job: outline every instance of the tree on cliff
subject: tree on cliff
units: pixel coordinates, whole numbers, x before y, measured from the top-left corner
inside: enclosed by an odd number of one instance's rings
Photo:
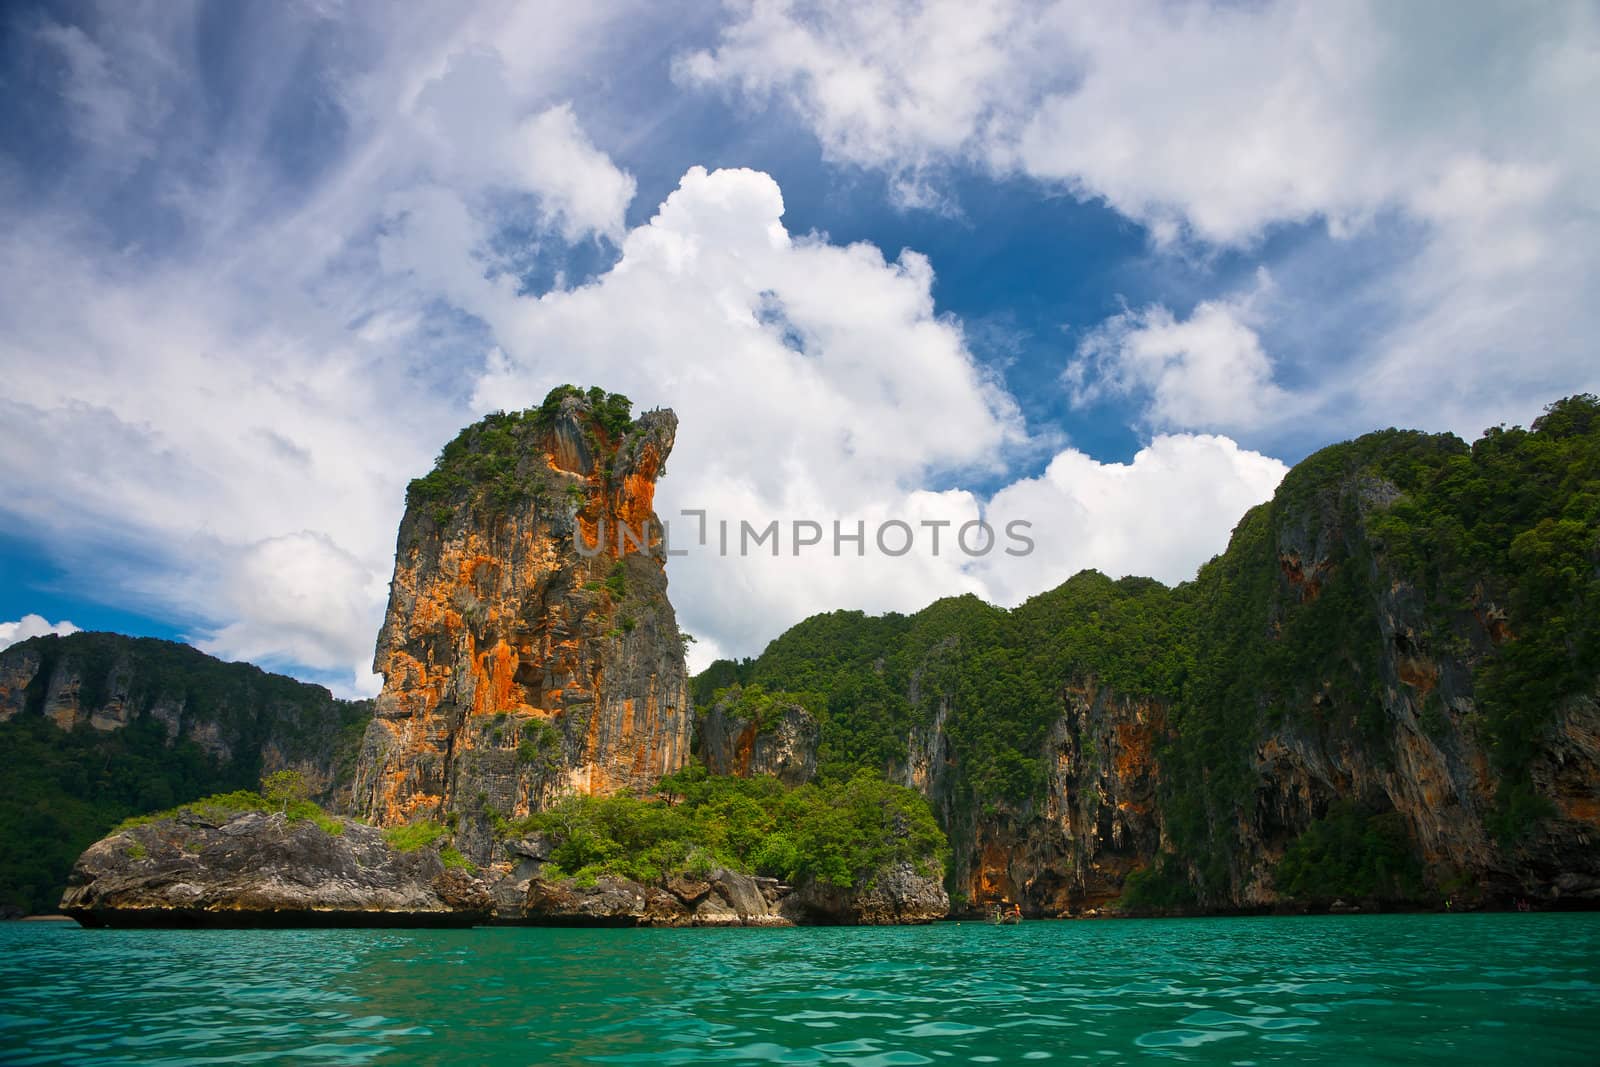
[[[309,799],[311,791],[303,773],[293,770],[285,769],[268,774],[261,779],[260,792],[270,805],[286,813],[291,806]]]

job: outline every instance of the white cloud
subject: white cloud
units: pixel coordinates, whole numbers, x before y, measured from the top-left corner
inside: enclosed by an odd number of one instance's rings
[[[1282,464],[1214,437],[1160,437],[1129,465],[1102,464],[1071,450],[1056,457],[1045,476],[1004,488],[990,503],[964,490],[931,492],[923,488],[937,471],[998,470],[1007,455],[1025,444],[1014,402],[985,379],[967,349],[958,324],[936,313],[932,298],[933,271],[926,259],[908,251],[892,263],[869,245],[839,246],[791,236],[783,226],[781,192],[765,173],[695,169],[649,223],[629,233],[618,265],[591,285],[506,305],[490,292],[482,308],[506,349],[479,385],[478,407],[520,406],[536,402],[551,385],[578,375],[675,408],[683,422],[657,508],[670,522],[681,509],[705,509],[712,525],[708,546],[670,564],[674,599],[701,663],[720,652],[751,653],[774,634],[812,613],[835,608],[914,611],[938,596],[969,592],[1006,602],[1019,601],[1087,566],[1181,580],[1224,545],[1244,508],[1267,498],[1284,472]],[[977,560],[956,550],[955,530],[985,514],[1002,534],[1011,519],[1033,520],[1041,548],[1029,558],[1008,557],[1000,548]],[[789,522],[817,521],[830,550],[835,520],[849,533],[865,523],[865,551],[793,553]],[[761,528],[775,518],[783,525],[780,555],[737,556],[739,522]],[[891,558],[878,549],[875,533],[894,519],[908,524],[918,537],[914,551]],[[717,521],[730,522],[731,559],[717,554]],[[937,556],[924,521],[948,521]],[[673,540],[683,546],[693,522],[678,520]]]
[[[863,5],[841,0],[748,2],[714,48],[687,53],[678,63],[679,80],[781,99],[808,121],[835,158],[898,172],[967,159],[1062,182],[1168,234],[1181,225],[1211,243],[1248,242],[1272,223],[1320,217],[1337,229],[1359,224],[1384,207],[1422,207],[1430,188],[1463,159],[1568,160],[1596,145],[1585,118],[1595,84],[1596,17],[1590,4],[1552,3],[1538,10],[1490,5],[1451,11],[1451,34],[1439,34],[1441,12],[1384,4],[1325,5],[1301,0],[1253,5],[1174,5],[1151,0],[1112,5],[1004,0]]]
[[[144,79],[134,64],[117,64],[114,70],[112,58],[99,44],[76,26],[47,22],[36,30],[37,40],[61,59],[66,66],[59,90],[75,114],[77,134],[99,147],[129,158],[123,165],[130,165],[153,150],[152,129],[161,114],[150,114],[154,101],[137,91]]]
[[[29,613],[22,616],[19,620],[8,622],[0,622],[0,650],[31,638],[51,634],[63,636],[79,632],[80,628],[66,620],[55,623],[51,623],[43,617],[37,614]]]
[[[1128,463],[1102,463],[1074,449],[1059,453],[1040,477],[1020,480],[998,492],[989,505],[990,522],[1000,529],[1017,517],[1033,522],[1034,553],[1021,562],[997,559],[985,576],[997,601],[1014,604],[1089,567],[1117,577],[1129,574],[1151,576],[1170,584],[1191,579],[1200,563],[1225,548],[1229,534],[1247,509],[1269,499],[1288,469],[1281,461],[1242,448],[1226,437],[1182,434],[1158,436]]]
[[[538,199],[537,218],[570,243],[594,234],[620,240],[624,214],[635,193],[635,181],[591,142],[570,102],[564,101],[528,113],[526,99],[513,89],[513,74],[508,68],[509,50],[491,50],[477,46],[455,50],[445,59],[438,75],[422,85],[413,106],[396,117],[399,125],[413,124],[435,182],[469,198],[480,191],[501,188],[525,191]]]
[[[1253,324],[1260,319],[1259,306],[1271,289],[1270,277],[1262,270],[1256,290],[1231,299],[1201,302],[1186,319],[1179,320],[1161,304],[1128,310],[1101,323],[1082,338],[1066,373],[1075,406],[1087,405],[1109,394],[1136,395],[1144,402],[1145,419],[1160,428],[1255,429],[1291,415],[1296,402],[1272,380],[1272,365]]]
[[[0,209],[8,237],[0,246],[0,515],[54,551],[81,588],[116,604],[186,621],[201,648],[314,674],[347,693],[370,691],[369,658],[382,610],[406,479],[425,471],[437,446],[482,410],[534,403],[560,381],[594,383],[679,412],[683,429],[657,504],[665,517],[690,506],[730,520],[967,522],[983,514],[1029,517],[1059,535],[1030,561],[913,554],[723,560],[702,551],[670,564],[673,598],[703,660],[718,652],[746,654],[805,614],[839,607],[914,610],[940,595],[969,591],[1012,602],[1085,565],[1179,577],[1224,545],[1229,524],[1277,481],[1275,463],[1216,438],[1161,437],[1126,467],[1064,452],[1045,474],[984,499],[960,485],[1003,482],[1018,456],[1036,454],[1013,400],[973,359],[961,324],[934,304],[934,264],[922,255],[789,232],[777,182],[758,171],[691,169],[646,225],[624,226],[634,182],[587,130],[581,71],[610,69],[640,40],[632,8],[572,11],[517,5],[458,12],[443,6],[379,28],[372,41],[343,24],[289,23],[273,48],[290,51],[325,33],[348,34],[353,66],[330,75],[343,139],[312,178],[289,181],[264,166],[260,127],[200,145],[163,126],[153,174],[175,238],[153,249],[124,245],[89,223],[78,196]],[[945,145],[947,112],[972,129],[987,130],[999,106],[938,87],[940,71],[980,71],[1010,31],[1001,7],[980,9],[976,40],[950,6],[917,31],[928,55],[855,101],[845,92],[827,106],[855,123],[854,145],[905,128]],[[523,296],[495,238],[513,214],[539,244],[608,239],[621,258],[587,284]],[[177,26],[151,70],[152,114],[183,114],[194,100],[184,26]],[[248,115],[270,114],[296,86],[278,72],[250,85]],[[1436,193],[1441,213],[1478,188],[1465,179]],[[94,37],[114,67],[118,28]]]
[[[609,157],[595,148],[582,131],[569,103],[543,111],[521,124],[527,184],[541,196],[542,212],[556,222],[570,243],[592,232],[620,239],[624,214],[635,193],[635,179],[615,167]]]
[[[1147,227],[1157,248],[1258,249],[1274,227],[1315,222],[1329,235],[1304,254],[1324,261],[1301,289],[1284,270],[1282,310],[1316,304],[1324,331],[1310,338],[1284,317],[1247,324],[1260,335],[1298,338],[1310,426],[1323,436],[1363,430],[1373,419],[1474,433],[1488,422],[1531,417],[1543,400],[1600,384],[1589,338],[1600,332],[1600,310],[1591,298],[1600,273],[1600,138],[1591,113],[1600,93],[1600,9],[1582,0],[1535,5],[1326,4],[1303,0],[1256,4],[1080,3],[992,0],[964,19],[966,4],[751,1],[740,5],[718,43],[679,60],[679,81],[785,104],[811,126],[832,159],[884,170],[895,187],[935,188],[950,167],[977,166],[998,175],[1021,174],[1107,206]],[[1366,292],[1329,291],[1322,285],[1353,239],[1393,233],[1379,262],[1365,249]],[[1166,376],[1169,416],[1215,424],[1214,381]],[[1157,308],[1148,323],[1120,318],[1106,330],[1167,329]],[[1225,324],[1214,300],[1189,327]]]
[[[944,157],[961,153],[1010,107],[1020,107],[1023,83],[996,76],[1018,58],[1018,43],[1030,39],[1030,21],[1023,6],[1006,0],[934,0],[928,3],[866,4],[824,0],[814,4],[758,2],[730,5],[743,16],[725,29],[718,47],[684,54],[675,65],[678,81],[690,85],[726,85],[760,98],[783,98],[817,131],[827,155],[841,161],[884,167],[904,176],[901,188],[913,192],[913,204],[927,193],[914,174]]]

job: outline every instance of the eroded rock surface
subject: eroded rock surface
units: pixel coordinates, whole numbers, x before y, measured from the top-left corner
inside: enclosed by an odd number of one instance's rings
[[[399,534],[389,607],[377,646],[375,668],[385,679],[356,771],[356,808],[383,826],[427,816],[455,821],[457,847],[478,863],[494,861],[493,819],[528,814],[562,793],[642,792],[687,761],[692,727],[681,639],[666,591],[661,526],[653,510],[653,489],[674,441],[676,418],[670,411],[652,411],[622,426],[594,396],[573,393],[520,416],[495,416],[467,430],[443,454],[434,474],[413,484]]]
[[[817,880],[801,886],[783,902],[783,913],[799,923],[833,925],[892,925],[929,923],[943,918],[950,913],[950,899],[938,871],[919,871],[910,863],[898,863],[881,870],[858,886],[842,889]]]
[[[337,700],[323,687],[267,672],[247,663],[226,663],[177,642],[97,632],[83,632],[65,636],[46,635],[0,650],[0,723],[23,723],[34,717],[46,719],[65,733],[85,728],[109,739],[130,727],[156,730],[168,749],[193,744],[212,768],[217,786],[253,786],[260,775],[286,769],[302,773],[314,798],[327,807],[346,811],[350,798],[350,773],[359,737],[372,712],[372,702]]]
[[[308,820],[287,820],[282,814],[246,813],[212,821],[191,811],[109,835],[91,847],[78,859],[60,909],[86,926],[362,926],[468,925],[487,919],[493,910],[488,886],[464,870],[447,867],[432,848],[403,853],[388,846],[378,829],[342,819],[337,835]]]
[[[818,725],[814,717],[799,703],[780,699],[768,710],[766,721],[738,714],[736,696],[725,695],[706,712],[699,722],[696,748],[711,774],[740,776],[771,775],[790,787],[810,781],[816,774]]]
[[[664,886],[647,885],[624,878],[601,876],[591,885],[578,885],[572,879],[549,880],[536,875],[528,880],[519,906],[499,910],[499,920],[541,925],[710,926],[788,926],[793,924],[779,909],[787,890],[775,881],[718,868],[701,878],[673,878]],[[512,883],[513,890],[521,888],[521,883]]]

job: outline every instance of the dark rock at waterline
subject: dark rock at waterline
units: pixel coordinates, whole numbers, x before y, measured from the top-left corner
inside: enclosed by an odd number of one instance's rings
[[[678,875],[654,885],[606,875],[587,882],[548,875],[548,842],[537,835],[505,845],[514,862],[493,882],[446,864],[434,848],[405,852],[392,848],[378,829],[348,820],[333,820],[334,833],[315,822],[255,811],[216,818],[190,809],[107,835],[79,857],[60,909],[85,926],[138,927],[263,927],[464,926],[490,922],[535,925],[687,927],[782,926],[813,924],[872,925],[927,922],[944,917],[950,904],[938,879],[904,864],[889,867],[853,889],[808,882],[794,889],[775,880],[719,868],[700,875]]]
[[[849,925],[892,925],[928,923],[948,917],[951,900],[937,874],[918,872],[912,864],[903,862],[883,868],[872,878],[854,887],[838,888],[816,880],[803,884],[784,902],[783,913],[798,924]]]
[[[60,910],[87,926],[416,926],[469,925],[486,920],[494,908],[487,884],[462,869],[447,867],[437,851],[426,848],[404,853],[388,846],[380,830],[347,820],[337,820],[334,834],[310,820],[291,820],[280,814],[250,812],[215,821],[189,811],[111,834],[89,848],[76,862]]]
[[[570,878],[551,879],[536,872],[517,879],[517,871],[494,887],[500,921],[538,925],[697,927],[714,926],[790,926],[793,922],[781,912],[780,902],[790,890],[774,880],[717,868],[703,877],[681,876],[668,879],[664,885],[650,885],[619,877],[602,876],[585,885]]]

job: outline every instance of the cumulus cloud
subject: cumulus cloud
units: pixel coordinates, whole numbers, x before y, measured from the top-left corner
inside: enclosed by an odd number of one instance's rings
[[[0,650],[31,638],[51,634],[63,636],[79,632],[81,629],[66,619],[56,623],[51,623],[43,617],[37,614],[29,613],[22,616],[19,620],[8,622],[0,622]]]
[[[1026,444],[1015,403],[979,369],[956,322],[935,312],[932,265],[911,251],[890,262],[870,244],[844,246],[793,236],[782,226],[782,194],[769,175],[694,168],[651,221],[628,234],[617,267],[590,285],[505,306],[491,297],[482,308],[505,347],[479,384],[478,407],[516,407],[536,402],[550,386],[581,372],[673,405],[683,423],[657,507],[669,521],[685,509],[704,510],[711,525],[729,522],[733,548],[722,556],[717,532],[670,565],[674,599],[687,628],[702,637],[701,661],[720,651],[744,654],[806,615],[828,609],[915,610],[936,597],[967,592],[1013,603],[1088,566],[1180,580],[1222,547],[1241,511],[1271,495],[1283,465],[1218,438],[1161,437],[1127,466],[1099,463],[1078,452],[1062,453],[1042,479],[1021,481],[987,500],[968,491],[924,489],[936,471],[996,472],[1007,454]],[[1030,558],[1005,555],[1007,541],[981,556],[966,555],[954,542],[959,528],[982,517],[1001,534],[1011,520],[1034,521],[1042,547]],[[761,528],[774,519],[782,529],[779,554],[738,552],[739,523]],[[790,532],[796,519],[818,523],[825,543],[796,558]],[[834,524],[847,533],[865,530],[865,542],[833,551]],[[898,556],[904,531],[877,532],[903,522],[917,538],[913,551]],[[941,550],[933,552],[934,529],[944,532]]]
[[[202,648],[308,674],[350,694],[371,691],[371,649],[383,606],[405,486],[458,427],[488,410],[534,403],[559,382],[595,383],[678,411],[683,426],[657,510],[705,509],[711,521],[862,523],[868,536],[860,554],[725,558],[703,549],[670,563],[674,600],[703,660],[718,652],[746,654],[807,613],[841,607],[914,610],[938,596],[965,591],[1011,603],[1085,566],[1179,578],[1224,545],[1230,523],[1276,484],[1276,463],[1216,437],[1160,437],[1128,464],[1103,464],[1069,450],[1042,475],[987,495],[962,486],[1004,485],[1037,449],[1013,399],[973,356],[962,325],[934,301],[936,265],[922,255],[789,230],[777,181],[755,170],[690,168],[645,224],[624,224],[635,183],[587,125],[580,72],[608,69],[650,28],[639,10],[490,5],[464,13],[441,6],[369,31],[300,8],[269,26],[274,54],[294,54],[331,35],[344,65],[326,72],[338,113],[317,165],[291,177],[264,165],[266,129],[244,121],[214,142],[156,118],[151,201],[119,187],[85,202],[81,175],[67,175],[60,194],[0,208],[8,236],[0,248],[0,516],[45,544],[82,589],[122,606],[181,621]],[[949,6],[918,32],[937,64],[912,64],[856,100],[845,93],[828,106],[855,117],[860,144],[904,128],[945,145],[943,109],[967,115],[962,95],[933,84],[940,72],[980,71],[1010,33],[1006,7],[980,8],[976,42]],[[960,524],[1031,517],[1044,536],[1034,558],[883,552],[872,535],[885,522]],[[146,38],[152,116],[193,112],[188,25]],[[525,285],[517,256],[599,239],[617,258],[582,284]],[[245,85],[249,115],[297,114],[307,83],[267,72]],[[1187,335],[1164,370],[1211,376],[1220,350]],[[113,67],[124,61],[117,6],[94,42]],[[133,227],[115,212],[127,195],[161,222]],[[1441,213],[1477,188],[1467,178],[1435,192]],[[1000,109],[987,95],[962,123],[984,130]]]
[[[1225,547],[1230,531],[1247,509],[1269,499],[1288,469],[1281,461],[1242,448],[1224,436],[1179,434],[1158,436],[1127,463],[1102,463],[1075,449],[1058,453],[1041,476],[1017,481],[998,492],[989,505],[990,522],[1000,528],[1018,518],[1032,522],[1036,548],[1023,567],[1012,563],[985,569],[995,599],[1012,604],[1090,567],[1114,576],[1145,575],[1173,584],[1192,578],[1199,564]]]
[[[1254,429],[1289,415],[1290,396],[1273,381],[1273,367],[1254,325],[1261,315],[1257,306],[1270,291],[1270,277],[1262,271],[1255,290],[1231,299],[1201,302],[1188,317],[1180,320],[1162,304],[1130,309],[1103,322],[1080,339],[1075,358],[1065,372],[1075,406],[1085,406],[1109,394],[1136,395],[1143,401],[1146,420],[1161,428]]]
[[[1320,4],[1305,0],[1243,5],[994,1],[978,5],[929,3],[753,2],[743,3],[715,46],[687,52],[677,66],[680,82],[786,106],[810,125],[832,159],[886,171],[896,188],[934,189],[952,166],[977,166],[998,175],[1020,174],[1107,206],[1145,226],[1157,248],[1257,249],[1274,228],[1312,223],[1328,236],[1306,252],[1322,266],[1284,273],[1282,309],[1315,304],[1324,330],[1310,338],[1284,317],[1247,325],[1259,333],[1298,338],[1319,433],[1351,432],[1374,418],[1474,433],[1487,422],[1530,416],[1544,400],[1599,382],[1588,339],[1600,329],[1600,312],[1588,297],[1600,273],[1600,140],[1589,112],[1600,93],[1600,11],[1581,0],[1540,5]],[[1380,257],[1363,249],[1377,294],[1328,292],[1323,284],[1354,238],[1368,238],[1378,224],[1399,234]],[[1171,415],[1203,415],[1211,406],[1209,377],[1198,375],[1193,398],[1172,397]],[[1160,309],[1107,323],[1106,332],[1169,331]],[[1187,321],[1189,330],[1225,326],[1224,306],[1214,299]],[[1118,360],[1106,389],[1123,388],[1127,364]],[[1170,372],[1161,379],[1175,391],[1185,384]]]
[[[591,233],[620,238],[625,212],[635,193],[635,180],[617,168],[608,156],[596,149],[583,132],[569,104],[562,104],[540,113],[525,121],[521,127],[528,185],[540,195],[542,213],[558,223],[564,236],[571,242]]]

